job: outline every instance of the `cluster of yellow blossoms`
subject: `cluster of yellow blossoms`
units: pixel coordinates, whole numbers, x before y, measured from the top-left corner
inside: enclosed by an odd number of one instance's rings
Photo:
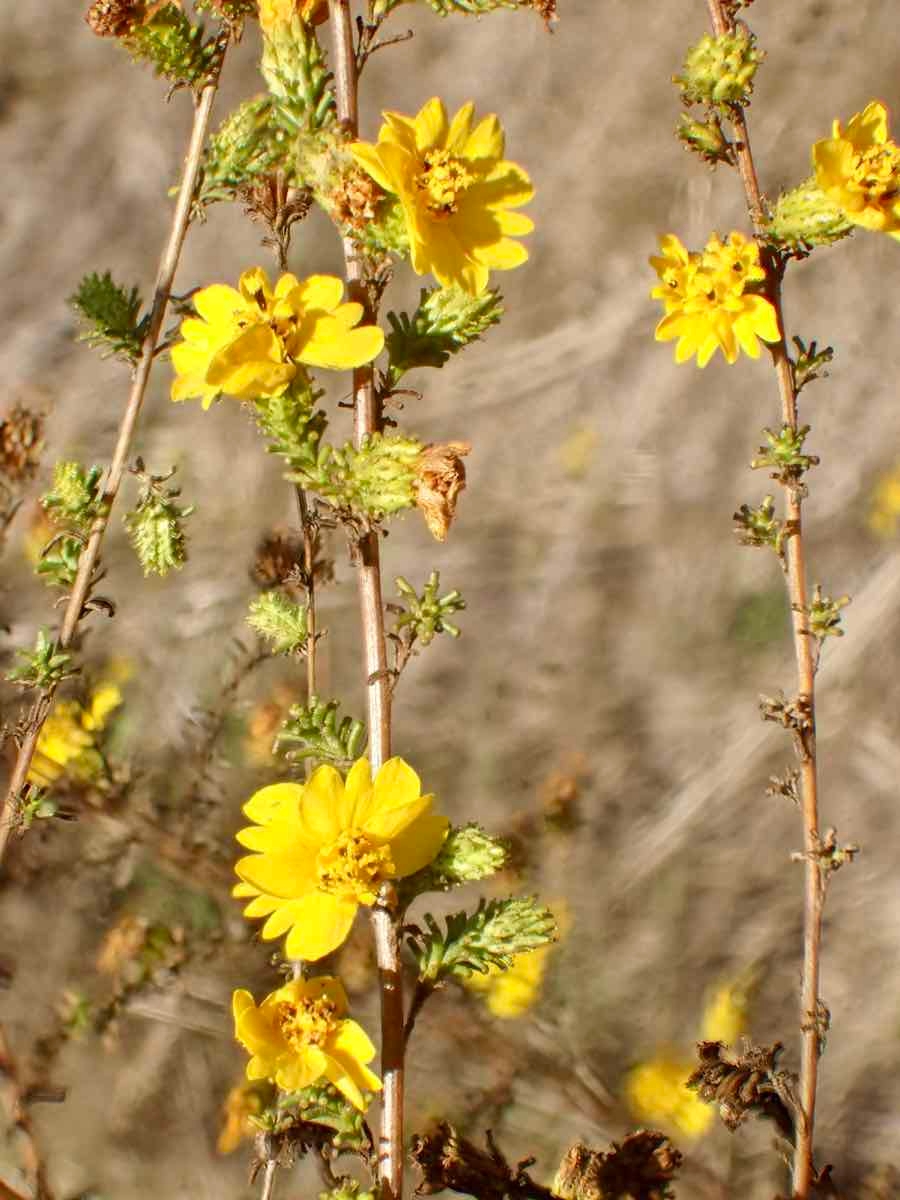
[[[873,231],[884,232],[900,240],[900,149],[888,135],[888,112],[881,102],[873,101],[860,113],[853,116],[844,130],[839,120],[834,120],[832,137],[821,140],[814,145],[812,153],[816,182],[821,191],[839,208],[851,223]]]
[[[97,749],[98,736],[104,729],[110,716],[122,704],[122,693],[116,682],[108,681],[99,684],[93,689],[84,705],[75,700],[60,700],[55,703],[40,732],[31,766],[27,775],[28,782],[40,787],[49,787],[64,775],[84,781],[94,780],[101,773],[103,762]]]
[[[675,354],[676,362],[684,362],[696,354],[698,366],[704,367],[717,349],[721,349],[727,361],[733,364],[741,349],[755,359],[760,353],[759,339],[776,343],[780,336],[774,307],[768,299],[748,289],[766,279],[757,244],[734,232],[723,242],[714,234],[702,252],[689,252],[674,234],[660,238],[661,255],[649,259],[661,282],[650,294],[663,302],[665,314],[657,326],[655,336],[659,342],[678,338]]]
[[[305,784],[283,782],[260,789],[243,808],[253,824],[237,833],[238,841],[253,853],[238,860],[235,895],[248,901],[245,916],[265,919],[261,935],[269,940],[286,935],[285,952],[289,958],[315,962],[339,947],[347,937],[359,906],[373,906],[383,883],[411,875],[434,860],[447,834],[448,819],[431,811],[433,796],[422,795],[419,778],[404,760],[393,757],[373,777],[368,759],[357,760],[344,779],[333,766],[321,765]],[[345,1016],[348,1004],[341,984],[328,976],[294,981],[266,997],[257,1009],[247,991],[234,993],[235,1034],[252,1056],[247,1068],[248,1079],[268,1079],[289,1090],[304,1087],[325,1076],[358,1108],[366,1107],[362,1089],[377,1090],[381,1084],[367,1067],[375,1052],[363,1031]]]

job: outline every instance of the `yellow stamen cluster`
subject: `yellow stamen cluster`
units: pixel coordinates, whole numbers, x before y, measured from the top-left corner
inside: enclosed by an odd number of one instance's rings
[[[661,282],[650,294],[664,303],[665,313],[656,330],[656,339],[662,341],[678,338],[675,360],[682,363],[696,354],[699,367],[705,366],[717,349],[721,349],[727,361],[733,364],[741,349],[754,359],[760,355],[759,339],[774,343],[780,337],[774,307],[765,297],[747,291],[748,286],[762,282],[765,278],[757,244],[734,231],[724,242],[713,234],[702,252],[688,252],[675,235],[667,235],[660,240],[662,254],[649,259]]]
[[[375,903],[379,884],[384,880],[393,878],[396,874],[389,845],[377,846],[360,831],[351,829],[342,832],[334,842],[319,851],[316,862],[319,886],[323,891],[353,899],[358,903],[370,905]]]
[[[415,185],[424,195],[426,208],[433,217],[440,218],[457,213],[459,206],[459,196],[475,181],[475,176],[467,170],[462,160],[445,150],[432,150],[424,155],[425,168],[416,176]]]
[[[814,144],[812,154],[816,185],[832,203],[838,207],[849,222],[870,230],[887,233],[900,240],[900,147],[888,136],[888,113],[883,103],[873,101],[861,112],[854,115],[844,128],[838,119],[833,122],[832,136]]]
[[[286,1042],[296,1051],[309,1046],[323,1046],[339,1024],[336,1018],[337,1005],[327,997],[303,997],[297,1001],[283,1000],[277,1004],[277,1021],[279,1029]]]

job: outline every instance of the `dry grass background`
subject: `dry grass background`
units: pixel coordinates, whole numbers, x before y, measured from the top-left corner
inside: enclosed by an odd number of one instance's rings
[[[756,697],[793,684],[786,620],[773,604],[781,582],[768,557],[736,546],[730,513],[767,487],[746,469],[762,426],[779,420],[774,383],[765,363],[675,369],[669,349],[654,345],[647,259],[659,231],[674,230],[689,244],[745,224],[736,177],[708,173],[669,136],[679,108],[669,79],[706,18],[701,1],[561,0],[562,20],[553,38],[529,17],[506,13],[478,22],[400,11],[415,40],[374,59],[364,90],[364,132],[374,134],[380,106],[411,110],[433,93],[502,113],[512,152],[539,182],[532,264],[503,281],[509,315],[499,332],[443,372],[419,377],[424,399],[407,403],[405,420],[426,437],[471,437],[470,482],[450,544],[436,548],[414,516],[398,524],[386,544],[387,573],[422,579],[432,565],[469,600],[460,644],[436,644],[407,670],[396,707],[396,748],[413,761],[452,817],[510,831],[540,809],[541,786],[553,770],[580,772],[580,826],[574,835],[543,835],[520,885],[569,902],[573,930],[554,956],[542,1005],[523,1022],[487,1021],[473,1000],[451,994],[431,1001],[413,1045],[410,1092],[416,1121],[440,1111],[474,1129],[490,1124],[511,1156],[536,1152],[545,1171],[574,1136],[602,1142],[627,1128],[619,1101],[624,1070],[665,1043],[689,1051],[708,985],[754,965],[760,974],[750,1027],[756,1039],[795,1041],[801,899],[797,815],[763,794],[768,777],[790,759],[784,735],[757,721]],[[857,866],[837,879],[829,900],[823,990],[835,1022],[822,1069],[819,1152],[848,1183],[895,1155],[900,1101],[900,929],[897,880],[899,554],[865,530],[871,484],[900,454],[894,313],[900,300],[900,247],[863,235],[792,270],[785,297],[791,330],[836,345],[832,377],[803,395],[822,466],[812,475],[808,513],[813,581],[854,595],[845,638],[826,647],[819,707],[825,819],[865,847]],[[150,286],[189,116],[184,96],[162,104],[163,86],[90,34],[72,0],[49,0],[41,6],[6,4],[0,14],[0,144],[6,185],[0,219],[5,400],[41,394],[50,410],[48,457],[105,458],[126,389],[122,369],[75,346],[66,297],[89,268]],[[290,497],[237,405],[170,407],[165,366],[154,381],[137,448],[156,471],[177,463],[187,498],[196,504],[189,566],[172,580],[143,582],[116,528],[107,587],[121,613],[91,635],[90,655],[127,654],[136,662],[127,732],[143,772],[133,803],[178,829],[191,779],[181,750],[187,715],[221,688],[226,639],[240,631],[253,544],[265,526],[291,519]],[[242,1064],[230,1040],[227,1000],[236,983],[266,984],[265,951],[246,940],[234,907],[223,899],[223,933],[208,958],[188,966],[171,992],[143,997],[109,1052],[90,1040],[64,1048],[53,1077],[70,1089],[66,1105],[35,1110],[59,1195],[244,1197],[246,1158],[216,1158],[217,1106]],[[175,902],[128,836],[128,810],[39,831],[22,844],[0,897],[0,953],[15,975],[0,1004],[12,1041],[26,1056],[64,987],[96,988],[92,965],[102,934],[117,914]],[[771,193],[804,177],[811,141],[874,95],[897,107],[899,46],[894,6],[873,0],[799,0],[779,6],[758,1],[750,16],[767,52],[750,119],[764,187]],[[717,1131],[698,1144],[681,1196],[769,1197],[783,1185],[764,1129]],[[324,595],[324,691],[361,710],[354,586],[344,552],[336,545],[338,583]],[[178,286],[230,278],[263,255],[238,209],[218,208],[190,237]],[[21,645],[48,616],[48,596],[30,580],[15,537],[4,558],[0,613]],[[223,862],[241,801],[260,774],[218,767],[203,825],[221,838]],[[295,238],[295,269],[339,269],[338,245],[324,222],[311,221]],[[218,112],[256,88],[252,31],[230,65]],[[316,1184],[299,1172],[278,1185],[284,1197],[312,1194]],[[262,697],[284,673],[270,670],[243,694]]]

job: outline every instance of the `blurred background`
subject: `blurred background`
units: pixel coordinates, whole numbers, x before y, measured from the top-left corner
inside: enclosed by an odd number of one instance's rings
[[[459,643],[439,639],[405,670],[395,702],[395,743],[455,822],[474,820],[513,839],[513,865],[493,890],[541,894],[561,915],[561,943],[524,969],[516,993],[448,991],[427,1005],[411,1046],[410,1129],[444,1114],[474,1137],[490,1127],[510,1160],[536,1154],[535,1177],[549,1181],[563,1149],[578,1136],[599,1148],[639,1124],[662,1125],[690,1159],[679,1196],[765,1198],[787,1188],[768,1127],[750,1124],[733,1136],[671,1100],[671,1092],[723,987],[756,1042],[785,1041],[785,1066],[796,1067],[801,900],[799,815],[765,787],[792,762],[786,734],[758,719],[758,696],[795,688],[782,579],[772,556],[737,545],[730,516],[771,486],[747,465],[780,408],[767,361],[676,368],[670,346],[655,345],[650,255],[663,231],[699,248],[712,231],[749,230],[736,174],[709,171],[671,136],[680,108],[671,77],[707,19],[701,1],[560,0],[561,19],[552,37],[530,12],[443,20],[411,4],[391,20],[414,39],[372,59],[362,85],[363,136],[374,137],[383,106],[413,113],[432,94],[501,114],[509,151],[537,182],[530,265],[499,279],[508,307],[503,325],[444,371],[417,374],[402,420],[425,439],[470,439],[469,480],[449,542],[433,544],[417,513],[395,523],[384,546],[386,591],[397,574],[421,585],[432,567],[468,600]],[[67,1089],[67,1100],[32,1110],[56,1195],[246,1197],[250,1142],[222,1155],[223,1103],[243,1072],[228,1013],[233,987],[271,988],[270,947],[256,942],[227,891],[240,803],[280,771],[265,753],[280,712],[303,692],[302,671],[280,661],[249,669],[244,620],[255,548],[264,532],[293,522],[292,496],[238,404],[170,406],[168,364],[156,370],[135,448],[157,474],[175,466],[192,516],[188,566],[164,580],[144,579],[115,519],[103,588],[120,606],[114,622],[96,617],[85,650],[95,685],[113,680],[124,698],[103,744],[119,780],[112,788],[72,787],[72,821],[40,821],[13,850],[0,890],[0,1013],[22,1077]],[[824,820],[864,851],[829,891],[822,991],[833,1021],[821,1070],[818,1153],[850,1195],[900,1195],[880,1166],[895,1161],[900,1095],[900,903],[897,890],[898,662],[900,408],[897,403],[900,246],[862,233],[790,269],[785,293],[789,331],[836,347],[830,377],[802,394],[811,450],[821,456],[806,507],[812,582],[852,598],[844,638],[825,645],[818,716]],[[149,294],[190,119],[190,103],[89,30],[72,0],[0,11],[0,143],[6,183],[0,216],[4,397],[46,412],[46,454],[4,545],[0,598],[4,653],[32,642],[54,599],[32,576],[37,502],[58,457],[106,461],[127,388],[127,370],[78,346],[68,298],[85,272],[106,269]],[[767,55],[749,116],[763,189],[771,196],[809,175],[809,145],[874,98],[898,103],[898,39],[894,7],[874,0],[756,3],[748,15]],[[333,536],[335,582],[322,591],[321,692],[363,715],[355,586],[345,549]],[[190,233],[176,289],[227,280],[270,257],[238,206],[218,206]],[[290,266],[299,273],[341,270],[339,243],[324,218],[297,226]],[[364,1021],[374,1023],[373,968],[364,924],[337,961]],[[253,27],[227,66],[216,117],[259,88]],[[278,1179],[278,1196],[307,1196],[320,1185],[304,1166]],[[414,303],[418,282],[400,278],[386,297],[388,308]],[[16,1180],[17,1147],[0,1137],[0,1169]],[[648,1090],[658,1115],[633,1109]]]

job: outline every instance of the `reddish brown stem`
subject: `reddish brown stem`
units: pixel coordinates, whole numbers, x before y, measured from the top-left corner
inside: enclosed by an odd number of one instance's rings
[[[819,1017],[819,973],[822,931],[823,893],[819,861],[820,846],[815,721],[815,681],[816,661],[814,641],[808,627],[808,599],[802,517],[802,492],[794,481],[785,484],[786,554],[786,581],[790,605],[798,684],[798,706],[809,727],[798,741],[800,761],[805,883],[803,957],[801,992],[801,1021],[802,1039],[799,1093],[802,1110],[796,1136],[792,1176],[794,1200],[808,1200],[814,1177],[813,1142],[820,1040]],[[779,388],[783,424],[796,431],[799,425],[797,395],[786,339],[781,285],[783,269],[781,262],[769,262],[770,297],[777,314],[780,340],[770,348]],[[736,105],[731,111],[736,157],[751,220],[757,235],[764,235],[764,208],[744,111]],[[715,35],[729,34],[733,22],[721,0],[706,0]]]
[[[58,645],[63,651],[71,647],[84,612],[108,523],[127,466],[137,422],[141,411],[174,278],[189,223],[211,111],[218,84],[217,77],[204,86],[195,105],[193,124],[181,183],[167,243],[160,260],[148,325],[110,465],[105,480],[99,515],[93,523],[87,542],[81,553],[75,582],[65,610]],[[1,863],[15,819],[15,809],[25,784],[42,727],[51,708],[56,685],[42,689],[27,718],[27,731],[21,742],[5,799],[0,814],[0,859]]]

